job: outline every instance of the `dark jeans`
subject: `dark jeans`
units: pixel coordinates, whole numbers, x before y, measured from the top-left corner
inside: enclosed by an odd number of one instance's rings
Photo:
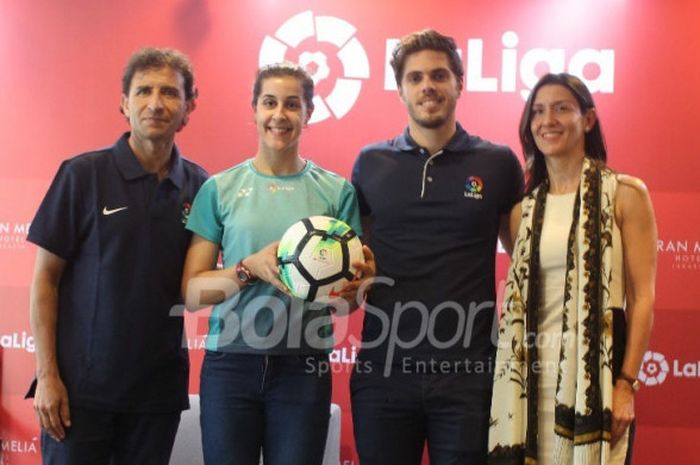
[[[325,447],[330,412],[331,382],[327,355],[291,356],[276,356],[235,354],[207,351],[202,365],[200,397],[203,452],[206,465],[258,465],[262,447],[265,465],[321,465]]]
[[[180,419],[180,412],[160,414],[126,413],[118,413],[94,411],[71,407],[71,426],[67,431],[66,438],[60,442],[54,441],[43,429],[41,435],[42,464],[47,465],[168,465],[176,433]]]
[[[385,378],[382,365],[374,365],[372,371],[354,371],[351,380],[352,410],[356,445],[361,465],[420,465],[426,440],[431,465],[473,465],[486,464],[489,414],[491,395],[491,373],[487,377],[463,372],[449,373],[427,373],[405,372],[399,367],[392,370],[391,375]]]

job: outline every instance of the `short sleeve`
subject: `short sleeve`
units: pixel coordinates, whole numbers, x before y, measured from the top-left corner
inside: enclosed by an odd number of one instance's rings
[[[217,244],[221,244],[223,233],[223,226],[220,218],[218,196],[218,191],[215,178],[209,178],[202,186],[195,197],[186,226],[187,229],[209,241]]]
[[[509,165],[509,184],[512,186],[505,200],[501,213],[508,213],[514,205],[521,201],[524,193],[524,180],[522,168],[514,153],[509,148],[508,153]]]
[[[352,227],[358,236],[362,236],[363,233],[361,225],[360,216],[357,198],[355,190],[351,184],[345,181],[341,190],[339,202],[338,217]]]
[[[362,190],[360,166],[363,160],[363,152],[361,152],[354,164],[352,171],[351,180],[353,186],[356,192],[357,201],[359,206],[359,211],[361,216],[368,216],[371,214],[371,210],[365,198]]]
[[[84,203],[86,194],[81,184],[87,182],[88,172],[81,174],[77,171],[78,163],[68,159],[61,164],[31,224],[28,234],[27,240],[66,260],[70,259],[80,247],[81,233],[87,221],[88,213]]]

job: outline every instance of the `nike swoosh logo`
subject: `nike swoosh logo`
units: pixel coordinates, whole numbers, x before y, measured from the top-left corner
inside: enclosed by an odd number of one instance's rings
[[[103,209],[102,214],[106,216],[111,215],[118,212],[125,210],[128,208],[127,206],[114,209],[107,209],[106,205]]]

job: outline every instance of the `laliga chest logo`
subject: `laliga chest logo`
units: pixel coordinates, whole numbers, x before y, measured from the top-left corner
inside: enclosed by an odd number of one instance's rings
[[[181,219],[182,224],[186,224],[190,214],[191,210],[191,203],[187,202],[184,202],[182,206]]]
[[[314,16],[313,11],[305,11],[290,18],[279,27],[272,37],[265,36],[259,54],[259,66],[286,61],[296,62],[307,70],[313,79],[316,89],[316,95],[313,100],[315,109],[308,124],[320,122],[332,116],[339,119],[345,116],[351,109],[359,96],[362,86],[362,80],[370,78],[368,58],[362,45],[354,35],[357,29],[345,20],[330,16]],[[336,79],[330,84],[332,77]]]
[[[483,199],[483,191],[484,185],[483,181],[480,177],[476,176],[469,176],[465,182],[465,186],[464,197],[469,198],[480,200]]]

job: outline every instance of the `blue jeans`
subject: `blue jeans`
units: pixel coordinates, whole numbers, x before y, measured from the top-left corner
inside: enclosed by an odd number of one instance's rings
[[[46,465],[168,465],[176,433],[182,412],[166,413],[119,413],[95,411],[71,407],[71,427],[67,429],[66,438],[60,442],[53,440],[42,428],[41,437],[42,463]]]
[[[463,372],[441,373],[404,373],[399,366],[388,376],[384,376],[382,365],[374,365],[372,370],[353,372],[351,380],[351,395],[354,430],[360,465],[420,465],[426,441],[431,465],[479,465],[486,464],[491,391],[491,372],[485,377]]]
[[[202,438],[204,462],[209,465],[258,465],[262,448],[265,465],[322,465],[328,427],[331,395],[331,381],[327,355],[302,355],[280,356],[237,354],[207,351],[202,366],[200,391]]]

